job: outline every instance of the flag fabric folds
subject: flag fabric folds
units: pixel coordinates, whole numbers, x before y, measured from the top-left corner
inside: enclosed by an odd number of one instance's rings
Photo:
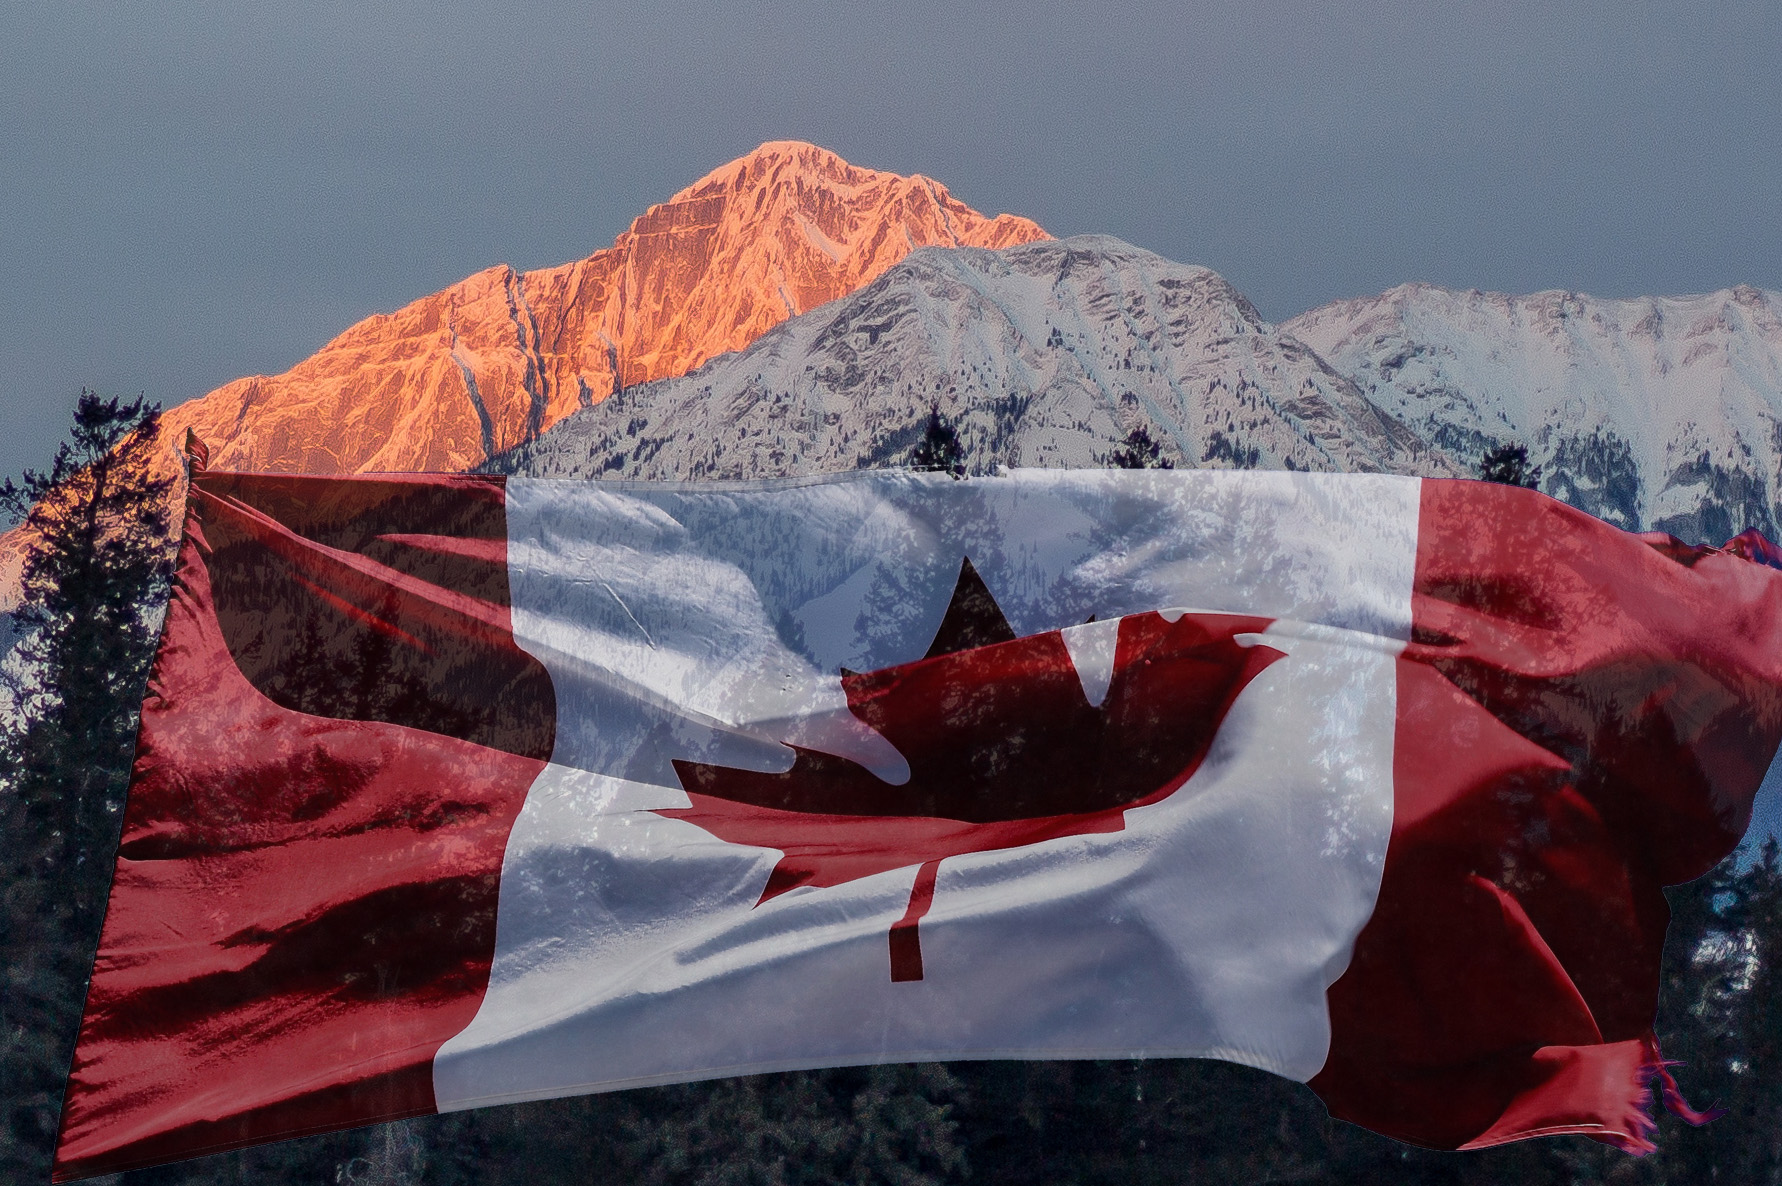
[[[117,869],[68,1089],[55,1174],[64,1180],[377,1120],[498,1103],[773,1070],[931,1059],[1170,1057],[1224,1058],[1309,1083],[1336,1115],[1410,1142],[1455,1149],[1561,1132],[1649,1148],[1648,1084],[1669,1084],[1652,1031],[1667,910],[1659,888],[1700,875],[1737,845],[1782,733],[1782,576],[1761,536],[1714,550],[1620,532],[1533,492],[1482,483],[1293,473],[1028,470],[969,481],[893,471],[748,486],[554,482],[478,476],[326,478],[195,472],[176,583],[143,714]]]

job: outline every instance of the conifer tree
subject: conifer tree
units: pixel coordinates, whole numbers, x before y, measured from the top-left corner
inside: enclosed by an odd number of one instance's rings
[[[937,402],[932,404],[922,440],[918,443],[911,455],[910,466],[914,470],[945,472],[958,479],[964,475],[963,452],[956,427],[942,417]]]
[[[1532,489],[1537,488],[1541,477],[1541,467],[1528,465],[1528,449],[1523,445],[1505,444],[1488,449],[1483,455],[1480,463],[1479,476],[1482,480]]]
[[[21,482],[0,484],[0,510],[26,525],[21,604],[12,617],[19,641],[5,664],[4,729],[0,731],[0,826],[6,890],[0,909],[0,1076],[12,1106],[0,1133],[0,1181],[45,1180],[68,1062],[107,890],[142,695],[170,564],[167,498],[171,483],[154,463],[158,409],[142,400],[105,399],[87,390],[79,398],[70,441],[61,446],[47,472],[26,471]]]
[[[1139,425],[1128,434],[1123,444],[1108,455],[1108,465],[1113,468],[1142,469],[1147,468],[1174,469],[1174,462],[1162,456],[1160,444],[1154,440],[1145,426]]]

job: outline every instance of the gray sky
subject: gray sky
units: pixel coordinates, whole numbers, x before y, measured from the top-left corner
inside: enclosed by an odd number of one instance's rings
[[[497,261],[530,268],[582,257],[607,244],[642,209],[767,138],[811,139],[862,165],[934,175],[979,210],[1030,215],[1055,234],[1101,231],[1228,275],[1271,319],[1408,280],[1513,291],[1565,286],[1607,296],[1702,291],[1742,282],[1782,289],[1782,6],[1772,0],[1720,3],[1246,3],[950,4],[515,3],[56,3],[0,2],[0,464],[0,476],[46,461],[81,385],[177,403],[241,374],[282,371],[360,317],[399,306]]]

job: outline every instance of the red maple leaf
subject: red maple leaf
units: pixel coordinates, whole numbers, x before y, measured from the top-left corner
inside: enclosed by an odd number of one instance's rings
[[[910,778],[891,784],[851,760],[798,747],[792,769],[777,775],[677,760],[674,765],[692,806],[657,813],[688,820],[725,841],[782,851],[759,902],[801,886],[830,887],[892,869],[919,866],[908,909],[889,935],[893,981],[923,978],[917,925],[931,903],[940,861],[950,856],[1022,846],[1057,837],[1122,831],[1125,810],[1162,800],[1179,789],[1198,768],[1236,694],[1283,652],[1263,645],[1241,646],[1235,636],[1265,630],[1270,619],[1226,614],[1139,614],[1120,618],[1111,675],[1102,703],[1092,706],[1059,630],[1017,638],[967,559],[936,640],[922,660],[865,673],[841,672],[850,711],[896,746],[909,764]]]

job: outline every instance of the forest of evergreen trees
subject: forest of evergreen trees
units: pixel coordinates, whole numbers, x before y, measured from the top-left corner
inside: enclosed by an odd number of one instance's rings
[[[1400,1145],[1330,1119],[1308,1090],[1256,1071],[1203,1061],[930,1064],[773,1075],[488,1109],[293,1141],[107,1178],[128,1184],[317,1183],[738,1183],[1265,1183],[1782,1183],[1782,997],[1774,984],[1782,952],[1782,864],[1773,841],[1670,893],[1673,913],[1658,1034],[1693,1102],[1727,1110],[1702,1130],[1660,1116],[1657,1154],[1637,1159],[1577,1137],[1541,1140],[1474,1154],[1433,1153]],[[22,640],[6,673],[8,710],[0,736],[0,1078],[6,1110],[0,1129],[0,1183],[46,1182],[62,1092],[109,879],[135,727],[169,571],[167,485],[151,478],[152,407],[83,395],[71,439],[47,472],[0,488],[0,503],[15,521],[31,515],[37,533],[14,626]],[[929,466],[954,471],[958,446],[927,439]],[[1129,441],[1118,465],[1155,462],[1149,439]]]

